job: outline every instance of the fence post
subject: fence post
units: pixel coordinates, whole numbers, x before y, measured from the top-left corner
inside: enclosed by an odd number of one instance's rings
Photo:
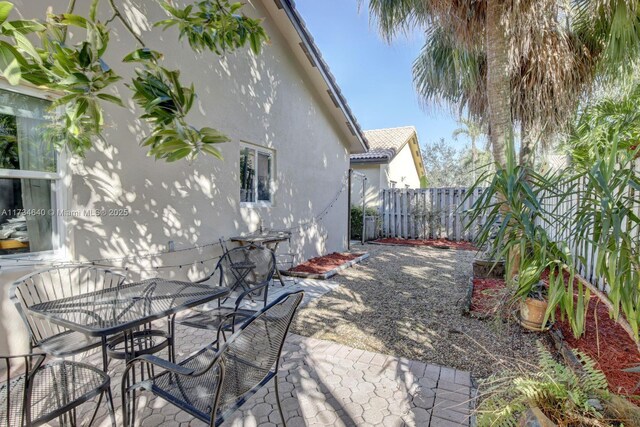
[[[429,222],[429,238],[432,239],[434,238],[435,234],[434,230],[435,226],[435,216],[436,214],[434,210],[436,205],[436,200],[435,202],[436,194],[436,190],[432,188],[431,190],[430,188],[430,199]]]
[[[388,237],[389,235],[389,214],[390,210],[389,197],[388,190],[384,189],[383,191],[382,189],[383,199],[383,203],[382,205],[384,210],[383,217],[383,237]]]
[[[394,189],[395,207],[395,233],[394,237],[398,238],[401,234],[401,195],[399,191],[400,190]]]
[[[459,236],[458,234],[459,230],[459,226],[458,222],[459,218],[458,211],[458,189],[453,187],[452,192],[452,201],[451,205],[452,235],[452,240],[459,241]]]
[[[475,239],[480,226],[487,220],[484,216],[470,224],[465,214],[468,209],[472,207],[476,199],[485,190],[481,188],[469,195],[469,188],[429,188],[427,189],[382,189],[380,195],[380,215],[382,222],[382,228],[381,233],[383,237],[414,239],[419,238],[431,239],[444,238],[454,241]]]

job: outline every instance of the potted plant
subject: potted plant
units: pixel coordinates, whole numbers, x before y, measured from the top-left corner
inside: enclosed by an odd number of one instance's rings
[[[546,312],[548,307],[548,301],[546,297],[546,289],[543,283],[540,283],[536,288],[536,290],[532,290],[525,299],[520,302],[519,316],[521,325],[527,329],[534,331],[541,331],[545,329],[544,321]]]
[[[481,247],[481,250],[476,255],[472,264],[473,270],[473,277],[481,279],[505,279],[505,259],[500,257],[500,250],[496,246],[493,238],[495,238],[495,232],[491,239]],[[493,227],[497,229],[500,224],[498,221]]]
[[[489,181],[489,185],[468,212],[470,223],[478,219],[485,219],[480,229],[476,241],[481,247],[491,246],[493,259],[505,259],[505,279],[514,296],[513,302],[519,306],[518,317],[524,326],[533,330],[541,330],[548,319],[553,317],[555,307],[568,299],[559,291],[567,288],[559,286],[564,279],[562,271],[565,265],[573,265],[571,254],[563,241],[557,242],[548,235],[546,228],[551,224],[557,227],[563,227],[563,218],[555,212],[554,207],[564,202],[570,194],[558,193],[557,189],[561,188],[562,176],[558,174],[541,174],[525,166],[517,165],[511,150],[505,168],[499,169],[489,178],[481,177],[476,184]],[[547,286],[540,281],[545,270],[549,272],[550,283],[554,284],[548,296]],[[550,195],[554,196],[554,204],[544,201]],[[468,192],[472,195],[476,190],[475,186]]]
[[[513,280],[517,289],[516,296],[519,300],[518,319],[521,325],[527,329],[534,331],[541,331],[545,329],[546,314],[548,306],[548,294],[546,285],[541,279],[542,274],[546,265],[543,253],[535,253],[539,251],[533,251],[534,253],[527,253],[525,258],[520,259],[519,271]]]

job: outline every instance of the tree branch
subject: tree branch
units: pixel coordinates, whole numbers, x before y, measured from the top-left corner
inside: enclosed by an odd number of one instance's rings
[[[72,14],[75,8],[76,2],[76,0],[70,0],[67,10],[66,14]],[[62,38],[63,43],[66,42],[68,28],[66,25],[63,30],[63,40]]]
[[[117,18],[117,14],[114,13],[111,18],[109,18],[106,22],[105,20],[105,25],[107,25],[111,23],[111,22]]]
[[[142,47],[146,47],[146,45],[140,37],[133,29],[129,23],[116,6],[114,0],[109,0],[110,4],[115,16],[121,21],[124,26],[138,42]]]
[[[74,11],[76,3],[76,0],[70,0],[69,5],[67,11],[67,13],[71,14]]]

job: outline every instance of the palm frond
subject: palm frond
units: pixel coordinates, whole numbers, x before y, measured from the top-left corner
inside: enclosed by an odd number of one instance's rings
[[[457,42],[469,48],[482,46],[483,38],[477,36],[484,33],[486,1],[415,0],[368,0],[371,21],[376,23],[383,37],[389,42],[396,36],[417,26],[427,28],[431,26],[440,26],[449,29],[452,35],[456,37]],[[362,5],[363,0],[359,0]]]
[[[585,50],[598,60],[598,67],[600,72],[609,79],[616,79],[637,67],[637,62],[640,55],[640,8],[636,0],[574,0],[573,5],[573,30]]]
[[[427,38],[419,56],[414,62],[413,67],[414,84],[424,108],[429,108],[435,105],[440,106],[447,106],[458,114],[466,109],[471,117],[476,120],[484,120],[486,108],[486,58],[484,54],[476,50],[469,50],[459,45],[446,29],[434,25],[426,33]]]
[[[390,41],[399,34],[408,31],[416,26],[424,25],[427,21],[431,13],[428,2],[421,0],[369,0],[369,13],[371,21],[377,23],[380,33],[385,40]],[[360,7],[364,0],[359,0]]]
[[[566,131],[581,102],[589,98],[595,82],[607,76],[619,77],[638,64],[640,56],[640,7],[637,0],[569,0],[565,3],[554,0],[506,0],[501,23],[507,31],[510,81],[510,98],[513,121],[522,128],[522,139],[543,147],[551,144],[553,137]],[[413,66],[414,84],[424,109],[445,106],[457,114],[466,109],[473,120],[484,121],[488,118],[486,47],[485,31],[488,25],[498,24],[486,22],[486,1],[416,0],[368,0],[371,19],[376,20],[382,34],[389,41],[401,31],[408,31],[416,26],[425,30],[426,42]]]

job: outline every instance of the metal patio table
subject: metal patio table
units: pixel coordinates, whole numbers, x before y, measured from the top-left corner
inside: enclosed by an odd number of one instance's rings
[[[152,353],[159,349],[137,351],[134,338],[144,338],[144,334],[156,331],[136,331],[142,326],[148,325],[152,321],[169,317],[169,341],[174,339],[174,318],[178,312],[207,303],[216,299],[226,297],[229,293],[229,289],[221,286],[211,286],[195,283],[161,279],[149,279],[143,281],[124,284],[118,287],[55,300],[30,307],[30,311],[33,315],[69,329],[102,339],[102,354],[104,366],[107,366],[109,337],[113,337],[125,346],[124,358],[129,359],[139,355]],[[175,352],[171,341],[169,356],[171,360],[175,360]]]
[[[252,244],[258,246],[266,246],[275,251],[280,243],[290,240],[291,236],[291,233],[287,231],[281,231],[269,230],[269,231],[249,233],[248,235],[232,237],[228,240],[236,242],[243,246],[247,244]]]
[[[232,237],[228,240],[237,243],[241,246],[250,245],[261,246],[265,246],[272,250],[275,255],[279,244],[286,241],[290,242],[291,236],[291,232],[287,231],[282,231],[270,230],[268,231],[256,232],[241,236]],[[282,286],[286,285],[285,284],[278,268],[276,268],[276,274]]]

